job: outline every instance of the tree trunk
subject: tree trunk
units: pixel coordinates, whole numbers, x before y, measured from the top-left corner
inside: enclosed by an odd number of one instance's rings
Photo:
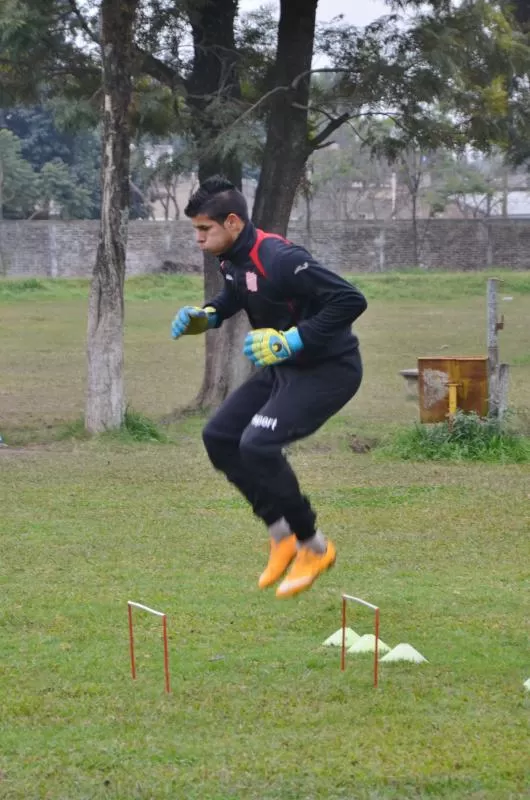
[[[7,264],[4,263],[3,251],[2,244],[3,244],[1,235],[0,238],[0,276],[5,277],[7,274]],[[1,162],[0,165],[0,221],[3,220],[3,170]]]
[[[312,230],[312,209],[311,202],[312,200],[311,193],[309,190],[305,192],[306,216],[306,224],[307,246],[311,248]]]
[[[276,59],[275,86],[290,87],[294,80],[296,87],[274,94],[269,111],[266,146],[253,211],[253,220],[259,227],[285,235],[299,182],[307,159],[313,149],[308,137],[309,75],[300,77],[311,69],[316,15],[317,0],[282,0]],[[233,30],[237,3],[233,0],[222,0],[200,6],[190,17],[194,36],[195,54],[194,68],[190,83],[190,92],[210,99],[221,91],[232,100],[240,96]],[[243,338],[248,329],[246,314],[241,313],[224,323],[220,330],[206,334],[206,358],[203,384],[194,405],[199,408],[214,408],[252,373],[250,364],[241,354]],[[198,178],[202,180],[215,173],[223,174],[241,187],[241,166],[235,155],[221,156],[207,146],[222,132],[203,100],[194,101],[198,122],[200,129],[196,129],[196,140],[202,144]],[[215,259],[205,258],[205,299],[212,296],[219,287],[221,279]]]
[[[308,110],[310,77],[308,73],[311,69],[314,40],[317,0],[282,0],[279,25],[275,72],[275,86],[287,87],[285,91],[278,91],[272,97],[267,128],[267,137],[262,167],[254,204],[253,218],[256,225],[286,236],[290,216],[296,193],[306,161],[312,150],[308,137]]]
[[[228,118],[235,118],[241,110],[235,105],[241,96],[234,32],[234,23],[237,12],[237,0],[217,0],[201,4],[192,4],[189,12],[194,44],[194,63],[188,86],[195,112],[194,134],[199,154],[199,183],[216,174],[222,174],[241,189],[242,183],[242,166],[236,151],[223,152],[211,144],[216,140],[220,141]],[[223,323],[220,329],[206,334],[204,379],[200,390],[193,404],[197,408],[208,409],[217,407],[231,391],[243,382],[250,373],[250,365],[242,354],[242,341],[248,327],[247,316],[241,313]],[[222,282],[217,259],[205,254],[204,263],[204,300],[210,299],[220,290]]]
[[[418,228],[417,205],[417,194],[415,189],[411,196],[412,220],[413,255],[413,266],[418,267],[420,262],[419,243]]]
[[[102,84],[104,98],[102,152],[102,199],[100,235],[89,300],[87,354],[88,373],[85,424],[88,431],[95,433],[119,427],[123,421],[125,406],[123,375],[123,330],[124,308],[123,297],[128,219],[130,138],[128,114],[131,95],[131,72],[133,27],[138,0],[102,0],[100,13],[101,25]]]

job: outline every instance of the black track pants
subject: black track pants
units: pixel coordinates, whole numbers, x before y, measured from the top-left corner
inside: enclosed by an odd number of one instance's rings
[[[298,367],[287,365],[262,368],[227,398],[207,424],[203,432],[203,440],[213,466],[224,473],[246,498],[257,515],[268,525],[284,516],[300,541],[308,539],[314,534],[316,516],[307,498],[301,494],[297,478],[281,451],[286,445],[309,435],[319,428],[354,396],[358,389],[362,378],[361,356],[357,353],[309,367]]]

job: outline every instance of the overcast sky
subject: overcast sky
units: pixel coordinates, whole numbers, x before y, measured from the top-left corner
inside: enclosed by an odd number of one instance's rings
[[[351,23],[360,27],[367,25],[375,19],[385,14],[389,13],[389,7],[381,0],[319,0],[317,14],[318,21],[328,21],[339,14],[343,14],[346,20]],[[266,2],[266,0],[240,0],[239,7],[241,11],[247,11],[255,9],[265,4],[269,5],[279,6],[279,2]]]

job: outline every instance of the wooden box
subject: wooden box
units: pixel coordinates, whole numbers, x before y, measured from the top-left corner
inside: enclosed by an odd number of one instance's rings
[[[488,360],[487,356],[469,357],[447,357],[418,357],[420,419],[421,423],[432,423],[445,421],[449,413],[450,384],[456,384],[456,408],[466,412],[475,412],[483,418],[488,415]]]

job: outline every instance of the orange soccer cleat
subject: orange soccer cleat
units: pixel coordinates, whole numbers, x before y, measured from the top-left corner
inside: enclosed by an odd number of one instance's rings
[[[282,598],[290,597],[309,589],[318,576],[333,565],[336,559],[336,550],[333,544],[328,539],[326,551],[322,554],[314,551],[307,547],[301,546],[298,550],[297,554],[291,569],[276,591],[276,596]]]
[[[292,534],[283,538],[278,541],[271,537],[270,542],[270,552],[268,564],[264,571],[261,575],[258,582],[259,588],[267,588],[276,582],[285,572],[297,554],[296,536]]]

